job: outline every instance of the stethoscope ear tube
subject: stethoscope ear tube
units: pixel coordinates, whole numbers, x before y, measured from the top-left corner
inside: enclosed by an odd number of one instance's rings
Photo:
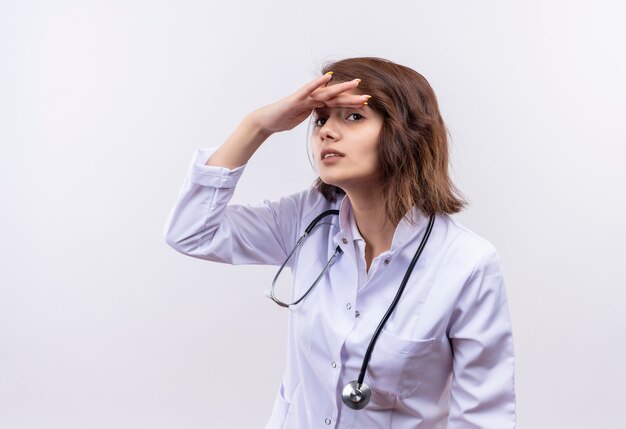
[[[296,305],[300,303],[314,288],[321,279],[326,271],[333,263],[337,255],[343,253],[340,247],[338,246],[320,274],[309,288],[296,302],[286,303],[277,298],[274,291],[275,291],[276,283],[280,275],[287,264],[294,254],[300,247],[306,238],[311,232],[322,218],[331,215],[336,215],[340,212],[336,209],[333,209],[325,211],[316,217],[308,226],[302,236],[298,239],[296,244],[278,270],[273,279],[271,287],[263,294],[278,305],[285,308],[294,309]]]
[[[339,214],[339,210],[335,209],[331,209],[325,211],[320,214],[314,219],[313,220],[305,230],[305,231],[304,235],[308,235],[322,218],[323,218],[330,215],[337,215]]]
[[[428,240],[434,224],[435,216],[433,213],[430,217],[423,237],[418,248],[407,269],[397,292],[390,306],[377,327],[367,348],[358,378],[358,379],[347,384],[342,391],[342,399],[345,405],[352,409],[359,410],[365,408],[371,397],[371,390],[368,385],[364,383],[364,377],[376,342],[384,326],[396,307],[404,290],[414,268]]]

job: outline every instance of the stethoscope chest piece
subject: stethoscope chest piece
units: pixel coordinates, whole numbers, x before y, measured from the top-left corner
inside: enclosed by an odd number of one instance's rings
[[[369,402],[371,397],[371,391],[369,386],[364,383],[359,385],[357,379],[347,384],[344,388],[342,392],[342,399],[345,405],[350,408],[356,410],[360,410],[364,408]]]

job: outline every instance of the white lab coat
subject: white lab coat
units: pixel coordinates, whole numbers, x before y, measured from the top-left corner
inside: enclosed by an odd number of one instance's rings
[[[289,316],[287,366],[267,428],[305,429],[312,428],[511,429],[515,424],[514,363],[511,327],[500,263],[494,247],[444,214],[438,214],[429,240],[395,311],[386,324],[375,346],[365,380],[373,390],[371,401],[363,411],[353,411],[342,403],[341,392],[344,385],[357,378],[367,345],[393,298],[422,237],[428,220],[419,210],[413,209],[414,225],[404,219],[397,227],[391,248],[373,260],[369,273],[365,273],[364,244],[354,223],[347,197],[332,203],[312,189],[257,206],[228,205],[244,167],[229,169],[204,165],[214,149],[206,149],[196,153],[180,194],[166,224],[166,240],[175,250],[194,257],[232,264],[259,264],[280,265],[310,221],[325,210],[340,209],[340,215],[327,218],[332,224],[307,240],[291,265],[297,295],[309,287],[337,246],[344,250],[310,295]]]

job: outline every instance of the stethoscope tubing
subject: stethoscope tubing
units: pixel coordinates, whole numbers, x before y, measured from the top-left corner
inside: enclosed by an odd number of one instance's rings
[[[365,375],[377,340],[385,325],[397,306],[415,266],[423,251],[432,231],[435,219],[435,214],[431,214],[428,223],[421,241],[405,273],[395,296],[371,338],[364,356],[358,379],[347,384],[342,391],[342,399],[345,405],[352,409],[359,410],[365,408],[371,397],[371,389],[364,382]],[[324,211],[315,218],[309,225],[277,272],[267,296],[280,306],[287,308],[293,308],[305,298],[306,298],[326,273],[338,254],[343,252],[338,245],[334,253],[313,283],[301,297],[291,304],[280,301],[274,294],[275,284],[280,274],[297,249],[301,246],[304,240],[312,231],[321,219],[327,216],[339,214],[339,210],[334,209]]]
[[[294,307],[307,297],[309,294],[319,282],[327,270],[333,263],[338,253],[344,253],[338,245],[334,253],[328,261],[323,269],[313,283],[301,297],[295,301],[289,304],[282,301],[276,297],[274,292],[276,283],[282,271],[295,252],[299,249],[305,239],[312,231],[321,219],[330,215],[339,215],[339,210],[335,209],[331,209],[323,212],[314,219],[311,222],[305,230],[302,236],[297,240],[296,244],[278,270],[273,279],[271,288],[268,290],[267,295],[270,299],[280,306],[286,308]]]
[[[375,331],[366,350],[360,372],[357,381],[357,386],[361,386],[363,384],[365,375],[375,344],[387,321],[395,309],[402,295],[415,266],[428,240],[434,224],[435,214],[431,215],[424,235],[406,271],[400,286],[392,302]]]

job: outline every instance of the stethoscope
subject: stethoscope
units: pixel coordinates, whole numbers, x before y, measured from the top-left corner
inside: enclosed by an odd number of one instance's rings
[[[402,281],[394,298],[375,331],[366,350],[358,379],[348,383],[342,390],[342,400],[347,407],[356,410],[361,410],[368,404],[371,398],[371,389],[364,381],[365,374],[377,339],[387,321],[396,307],[412,272],[428,240],[434,224],[435,216],[433,213],[430,217],[423,237],[406,271]],[[316,217],[305,230],[303,234],[297,241],[295,246],[279,269],[274,278],[271,287],[265,295],[281,307],[292,308],[305,299],[319,282],[325,273],[334,262],[338,254],[344,253],[338,245],[321,272],[312,284],[300,298],[291,303],[286,303],[276,298],[274,290],[280,274],[293,255],[322,219],[330,215],[337,215],[339,210],[327,210]]]

